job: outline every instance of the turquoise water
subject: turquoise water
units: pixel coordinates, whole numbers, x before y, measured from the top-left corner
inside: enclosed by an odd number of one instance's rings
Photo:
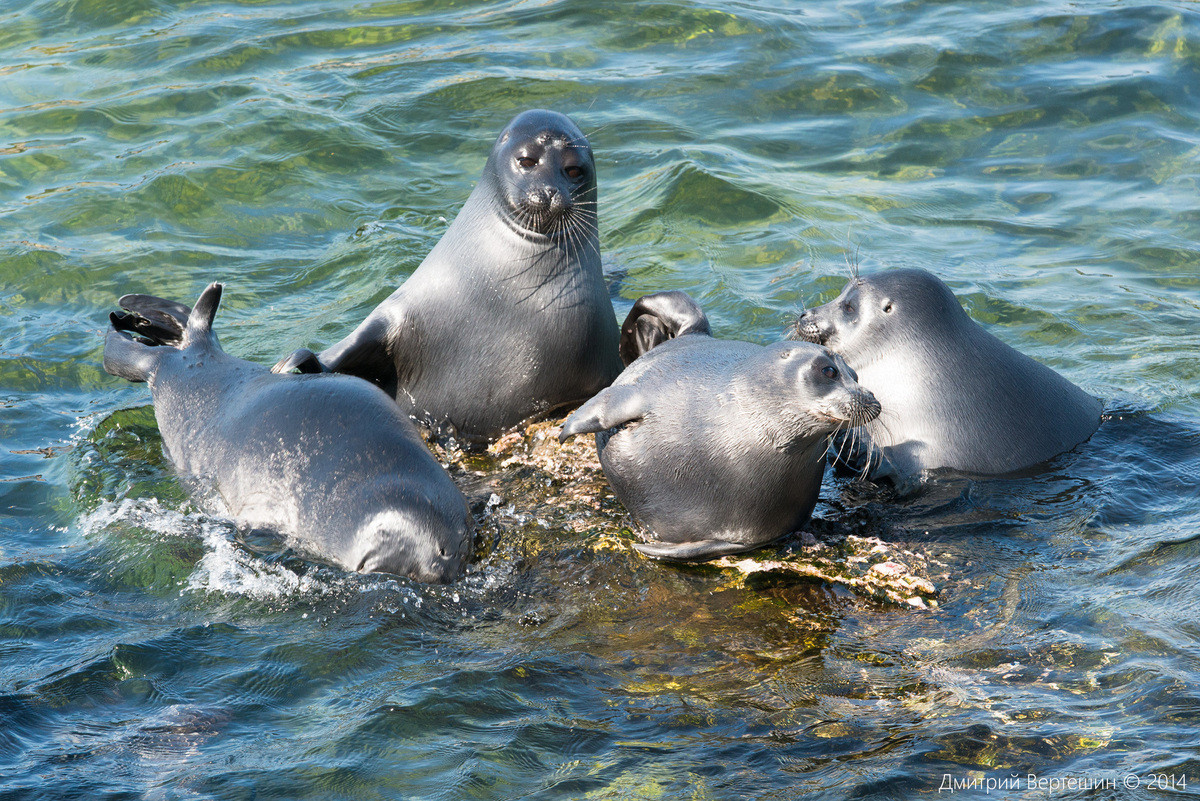
[[[164,2],[152,0],[43,0],[0,4],[0,796],[6,799],[647,798],[947,798],[943,782],[1021,781],[994,795],[1047,797],[1026,779],[1116,781],[1100,798],[1200,794],[1200,149],[1200,7],[1190,3],[728,2]],[[105,316],[121,293],[146,292],[190,302],[210,280],[228,282],[218,331],[228,352],[262,361],[339,339],[421,262],[469,192],[497,133],[515,113],[536,106],[567,112],[588,134],[598,159],[602,248],[619,317],[644,291],[687,289],[710,312],[717,336],[774,342],[799,310],[834,296],[850,270],[920,265],[947,280],[976,321],[1106,401],[1107,419],[1091,442],[1033,475],[984,481],[942,480],[900,500],[884,489],[829,476],[816,514],[825,528],[869,534],[923,558],[940,597],[932,610],[881,603],[827,584],[646,563],[633,553],[614,502],[568,526],[522,494],[488,507],[469,486],[484,533],[470,574],[450,588],[351,575],[302,558],[194,507],[163,457],[146,390],[102,373]]]

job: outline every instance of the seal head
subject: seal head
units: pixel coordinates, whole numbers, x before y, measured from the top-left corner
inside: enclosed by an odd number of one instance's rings
[[[485,168],[485,173],[494,178],[506,221],[518,232],[551,237],[566,236],[596,221],[596,179],[593,155],[585,135],[567,118],[554,112],[534,110],[519,114],[501,134]]]
[[[318,355],[301,348],[275,366],[276,372],[342,372],[366,378],[386,390],[406,412],[438,433],[452,435],[468,447],[482,445],[507,429],[579,403],[609,384],[621,370],[616,322],[601,268],[597,225],[595,165],[588,140],[570,119],[553,111],[532,110],[515,117],[497,139],[479,181],[445,234],[413,274],[348,336]]]
[[[802,313],[791,332],[801,340],[822,344],[842,355],[880,402],[885,412],[863,430],[862,448],[847,456],[852,466],[869,470],[874,477],[890,476],[902,485],[926,471],[944,468],[975,474],[1000,474],[1032,467],[1087,440],[1099,425],[1101,404],[1051,369],[1008,346],[972,320],[946,284],[925,270],[904,269],[851,279],[835,300]]]

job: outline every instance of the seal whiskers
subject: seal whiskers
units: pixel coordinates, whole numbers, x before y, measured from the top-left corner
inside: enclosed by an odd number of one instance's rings
[[[436,431],[455,431],[464,445],[477,448],[509,428],[587,399],[611,382],[621,370],[616,321],[601,267],[598,232],[595,163],[588,140],[569,118],[553,112],[533,109],[517,116],[506,126],[494,144],[477,185],[441,239],[413,274],[348,336],[315,356],[301,349],[277,363],[275,370],[324,369],[357,375],[384,387],[404,410]]]
[[[1006,345],[970,319],[947,285],[926,271],[909,269],[852,277],[836,299],[800,314],[789,333],[800,340],[822,344],[839,353],[858,374],[860,382],[877,396],[885,412],[869,424],[863,435],[871,441],[867,452],[880,456],[880,465],[871,467],[872,476],[890,475],[900,481],[941,467],[976,474],[998,474],[1021,470],[1047,460],[1086,441],[1099,425],[1101,404],[1054,371]]]

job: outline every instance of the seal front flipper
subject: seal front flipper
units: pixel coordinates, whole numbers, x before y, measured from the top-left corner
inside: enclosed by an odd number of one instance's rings
[[[375,383],[394,395],[397,381],[396,365],[388,348],[389,339],[399,340],[405,326],[393,324],[381,314],[371,314],[349,335],[317,355],[306,349],[298,349],[272,367],[272,372],[280,373],[296,371],[303,373],[318,372],[333,372],[354,375]],[[398,347],[396,352],[401,352],[404,348]]]
[[[696,302],[685,292],[673,290],[645,295],[637,300],[621,327],[619,353],[626,366],[656,346],[670,339],[693,333],[711,335],[710,325],[706,315]]]
[[[272,368],[273,373],[289,373],[294,372],[302,374],[310,374],[332,372],[322,363],[317,355],[307,348],[299,348],[291,354],[278,362]]]
[[[633,547],[645,556],[657,559],[671,561],[707,561],[724,556],[751,550],[760,546],[731,542],[717,539],[675,543],[665,542],[656,542],[636,543]]]
[[[157,348],[134,338],[124,329],[117,326],[120,315],[112,313],[113,326],[106,335],[103,359],[103,368],[109,374],[135,382],[147,382],[158,363]]]
[[[559,437],[560,443],[577,434],[602,432],[641,419],[644,414],[644,396],[632,386],[625,385],[606,388],[573,412],[565,421]]]

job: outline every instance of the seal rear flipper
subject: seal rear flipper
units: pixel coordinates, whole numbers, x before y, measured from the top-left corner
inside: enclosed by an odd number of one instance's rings
[[[218,282],[213,282],[203,291],[188,316],[184,338],[186,344],[213,337],[212,325],[222,297],[223,285]]]
[[[133,333],[147,340],[154,345],[167,345],[176,346],[182,343],[190,309],[182,304],[149,295],[131,294],[119,298],[118,305],[127,313],[111,313],[110,318],[114,329]]]
[[[669,561],[707,561],[720,557],[752,550],[759,546],[749,546],[745,544],[715,539],[677,543],[655,542],[635,543],[633,547],[642,554],[652,558]]]
[[[118,329],[114,318],[114,327],[106,334],[103,361],[103,367],[109,374],[137,382],[144,382],[148,380],[157,363],[158,357],[153,346],[137,340],[124,330]],[[114,313],[113,318],[119,317]]]
[[[596,433],[620,426],[641,419],[644,414],[643,395],[632,386],[623,385],[606,388],[573,412],[565,421],[558,441],[563,442],[571,436],[584,433]]]
[[[711,335],[710,325],[704,312],[694,300],[683,291],[671,290],[643,296],[637,300],[622,325],[619,347],[620,356],[626,366],[656,346],[670,339],[692,333]]]

